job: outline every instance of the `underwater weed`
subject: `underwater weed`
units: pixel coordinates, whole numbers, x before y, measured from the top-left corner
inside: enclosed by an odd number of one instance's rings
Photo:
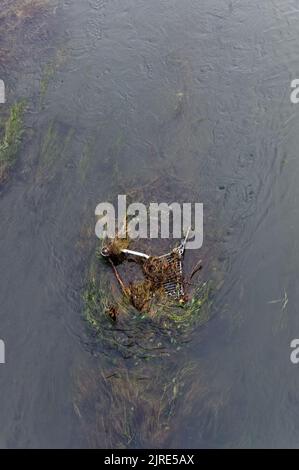
[[[65,160],[69,155],[69,149],[75,132],[73,128],[58,122],[52,121],[48,128],[41,144],[40,156],[37,168],[37,178],[44,178],[47,180],[51,180],[57,170],[57,164]]]
[[[16,161],[18,152],[20,147],[22,137],[24,132],[23,125],[23,116],[25,108],[25,101],[20,101],[12,106],[10,110],[9,116],[4,126],[3,136],[0,145],[0,183],[5,181],[7,179],[9,171]]]
[[[190,362],[182,366],[169,361],[163,364],[156,362],[150,365],[144,364],[136,369],[131,370],[119,364],[114,368],[89,371],[84,371],[77,377],[77,393],[74,403],[74,407],[84,426],[92,447],[96,447],[105,440],[105,446],[109,448],[130,448],[150,446],[158,448],[172,441],[179,425],[179,419],[185,416],[186,410],[189,414],[190,407],[185,398],[191,391],[195,395],[199,395],[201,386],[201,377],[194,364]],[[97,433],[95,429],[100,431],[104,429],[104,437]],[[83,412],[89,410],[88,414]]]
[[[153,296],[151,290],[147,285],[148,281],[137,282],[128,286],[128,295],[124,295],[111,277],[112,273],[103,268],[104,262],[94,258],[83,295],[84,307],[84,317],[93,332],[101,345],[105,345],[117,352],[123,357],[135,359],[151,359],[158,356],[160,357],[179,347],[183,343],[190,340],[190,336],[196,327],[208,321],[212,313],[212,307],[213,295],[212,282],[203,282],[195,290],[191,299],[185,303],[181,304],[158,292]],[[116,316],[111,317],[111,312],[117,312]]]

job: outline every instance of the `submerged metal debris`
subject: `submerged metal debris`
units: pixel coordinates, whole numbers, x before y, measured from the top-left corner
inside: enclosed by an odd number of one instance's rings
[[[117,280],[121,287],[123,292],[130,300],[132,304],[137,310],[142,311],[149,308],[151,301],[158,297],[169,297],[180,302],[184,302],[186,297],[185,291],[183,269],[182,261],[189,233],[189,229],[185,238],[181,243],[179,247],[175,248],[170,252],[161,256],[150,256],[142,252],[134,251],[128,249],[129,241],[127,234],[125,238],[116,238],[108,242],[101,250],[101,255],[109,260],[111,264]],[[126,256],[130,256],[135,261],[141,262],[142,271],[146,280],[140,282],[130,283],[129,287],[126,287],[117,270],[115,263],[119,263],[123,262]]]
[[[209,320],[215,311],[213,307],[213,295],[223,278],[221,267],[218,261],[218,251],[215,247],[215,240],[217,235],[210,225],[205,245],[201,252],[201,261],[194,260],[195,250],[186,250],[180,261],[182,266],[182,275],[175,265],[177,258],[173,253],[174,261],[167,270],[167,279],[173,275],[175,286],[178,277],[184,289],[184,296],[172,296],[167,294],[163,285],[165,275],[164,254],[172,253],[173,248],[170,244],[174,237],[172,231],[168,239],[160,238],[156,240],[148,238],[136,241],[127,237],[124,228],[124,220],[119,233],[112,239],[107,239],[101,248],[96,250],[90,228],[90,263],[83,295],[84,305],[84,317],[92,333],[97,348],[104,346],[120,357],[130,361],[153,360],[158,357],[169,356],[172,352],[180,349],[190,338],[195,329]],[[128,194],[128,199],[141,201],[148,208],[150,201],[163,200],[169,204],[174,200],[179,200],[184,193],[184,200],[195,201],[199,197],[186,182],[173,177],[161,176],[150,183],[129,191],[125,187],[122,191]],[[204,268],[199,278],[197,274],[203,264]]]

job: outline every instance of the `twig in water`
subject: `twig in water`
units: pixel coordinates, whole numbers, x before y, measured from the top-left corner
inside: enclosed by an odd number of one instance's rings
[[[108,258],[114,272],[116,278],[125,296],[126,294],[127,296],[127,290],[116,268],[113,262],[110,257]]]
[[[200,270],[202,269],[202,260],[200,259],[196,264],[192,270],[190,277],[190,281],[196,273]]]

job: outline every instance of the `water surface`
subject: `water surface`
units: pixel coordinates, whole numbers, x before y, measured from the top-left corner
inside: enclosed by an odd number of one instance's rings
[[[224,284],[216,294],[214,317],[194,335],[181,354],[181,365],[197,364],[193,379],[199,393],[181,396],[184,407],[171,421],[170,429],[158,439],[161,446],[178,447],[297,447],[299,438],[298,403],[299,372],[289,359],[289,342],[299,334],[296,280],[299,260],[297,254],[298,204],[297,161],[299,113],[289,99],[291,80],[299,75],[297,48],[299,10],[295,0],[253,0],[249,3],[234,0],[65,0],[7,34],[16,45],[13,55],[1,62],[0,75],[8,86],[8,106],[21,97],[27,98],[26,133],[18,164],[1,194],[0,259],[0,336],[6,343],[7,364],[0,369],[0,447],[104,447],[124,444],[124,440],[108,434],[101,419],[95,419],[95,403],[107,404],[110,398],[104,394],[105,384],[96,372],[106,360],[104,347],[99,354],[90,346],[92,342],[83,320],[81,294],[88,259],[95,243],[92,233],[95,207],[117,188],[121,180],[128,186],[131,180],[149,181],[159,173],[174,174],[197,188],[199,197],[217,229],[214,252],[225,252]],[[143,416],[134,421],[134,439],[128,439],[126,447],[147,447],[153,444]],[[95,378],[86,407],[78,408],[77,379],[85,375]]]

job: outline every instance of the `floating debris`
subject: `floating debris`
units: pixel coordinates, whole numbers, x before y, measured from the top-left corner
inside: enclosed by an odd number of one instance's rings
[[[110,261],[115,275],[121,287],[124,294],[128,296],[136,309],[142,311],[148,308],[152,300],[159,295],[169,296],[181,302],[185,299],[184,283],[182,263],[182,258],[185,250],[185,246],[188,238],[189,230],[188,231],[186,237],[179,247],[174,249],[168,254],[157,257],[150,256],[140,252],[128,250],[129,242],[128,234],[126,232],[126,238],[122,239],[117,237],[102,248],[101,254]],[[145,276],[145,281],[136,283],[131,283],[130,287],[126,288],[113,262],[112,258],[122,261],[125,254],[134,255],[138,260],[142,259],[142,270]]]
[[[121,261],[124,259],[124,255],[123,250],[127,249],[129,246],[129,241],[128,237],[122,238],[117,236],[113,239],[112,239],[107,242],[102,250],[103,255],[116,261]]]
[[[138,282],[131,283],[128,289],[129,298],[132,304],[135,308],[141,312],[144,311],[149,311],[151,303],[153,299],[154,293],[153,283],[148,280]]]
[[[140,360],[152,360],[158,357],[169,356],[185,343],[190,341],[192,334],[197,327],[207,322],[216,310],[212,306],[215,292],[223,282],[225,266],[219,261],[219,254],[215,244],[218,235],[210,224],[204,247],[201,251],[201,260],[194,264],[194,250],[185,250],[183,277],[180,282],[184,289],[184,295],[173,296],[168,295],[164,287],[165,276],[178,280],[177,270],[165,263],[164,254],[173,253],[173,259],[177,261],[177,254],[170,245],[174,239],[145,239],[133,240],[117,234],[116,239],[106,241],[101,249],[94,250],[94,244],[89,250],[91,260],[84,291],[84,317],[94,334],[92,338],[100,349],[109,350],[134,363]],[[179,198],[184,194],[185,200],[194,201],[198,200],[198,194],[184,181],[165,176],[156,178],[150,183],[125,192],[130,198],[144,203],[146,207],[158,198],[168,203]],[[105,258],[102,257],[103,249],[107,249]],[[160,255],[150,256],[154,251]],[[110,308],[112,304],[116,310]],[[207,214],[206,220],[210,222]]]
[[[119,313],[117,306],[115,305],[110,304],[107,308],[107,312],[110,318],[114,321],[116,321]]]
[[[212,313],[211,307],[213,300],[213,281],[201,282],[193,292],[191,298],[182,303],[166,295],[162,289],[153,289],[151,282],[147,280],[136,281],[125,286],[125,293],[118,290],[109,275],[109,267],[105,268],[104,264],[99,263],[99,259],[95,258],[91,270],[88,283],[84,293],[84,316],[92,331],[96,333],[96,342],[102,347],[107,347],[127,359],[135,361],[140,359],[149,360],[170,354],[171,350],[190,340],[190,335],[195,327],[208,321]]]

